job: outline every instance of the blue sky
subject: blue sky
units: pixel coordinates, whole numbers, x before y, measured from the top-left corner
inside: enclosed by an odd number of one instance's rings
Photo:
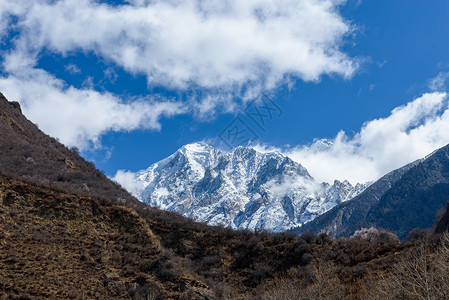
[[[449,77],[448,1],[329,1],[325,0],[185,1],[116,1],[70,0],[38,1],[0,1],[1,22],[0,89],[8,99],[20,101],[26,115],[42,129],[68,145],[80,147],[83,156],[111,177],[119,170],[138,171],[168,156],[185,144],[204,140],[225,147],[217,137],[237,117],[245,121],[259,138],[253,142],[261,151],[278,150],[290,156],[307,167],[313,176],[326,181],[339,178],[359,181],[374,180],[386,172],[425,155],[449,142],[446,84]],[[261,93],[265,93],[283,112],[268,120],[262,130],[245,115],[244,108]],[[314,141],[324,138],[334,142],[330,148],[319,147]]]

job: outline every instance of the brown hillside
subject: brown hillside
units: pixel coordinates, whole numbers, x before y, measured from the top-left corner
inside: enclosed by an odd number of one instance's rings
[[[66,147],[53,138],[44,133],[21,113],[20,106],[17,102],[9,102],[0,92],[0,172],[10,177],[29,183],[54,189],[63,190],[74,194],[86,196],[93,196],[112,201],[126,202],[130,205],[140,205],[139,201],[133,197],[117,184],[111,181],[92,164],[79,156],[75,148],[71,150]]]
[[[0,276],[0,293],[11,298],[18,297],[65,299],[80,299],[84,293],[86,299],[98,299],[127,298],[144,299],[145,295],[152,295],[159,298],[174,298],[188,292],[201,294],[207,292],[204,284],[196,280],[194,276],[171,259],[170,263],[179,273],[171,278],[164,275],[165,269],[164,263],[168,261],[166,251],[161,247],[159,239],[153,234],[146,221],[130,208],[110,204],[87,197],[80,197],[33,186],[2,178],[0,182]]]
[[[393,252],[403,249],[404,245],[385,239],[372,244],[363,240],[349,240],[333,241],[326,236],[305,235],[301,237],[285,234],[252,233],[245,231],[235,231],[196,224],[174,215],[152,212],[153,216],[141,217],[135,210],[98,199],[67,194],[1,177],[0,186],[0,297],[14,299],[80,299],[84,293],[86,299],[226,299],[246,299],[260,295],[280,278],[309,278],[306,282],[313,283],[314,270],[312,266],[323,259],[339,266],[326,278],[338,280],[341,288],[346,284],[353,286],[372,270],[383,268],[394,258]]]

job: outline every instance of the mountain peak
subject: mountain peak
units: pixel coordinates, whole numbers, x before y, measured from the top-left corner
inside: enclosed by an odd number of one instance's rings
[[[316,150],[317,151],[324,151],[329,149],[333,147],[333,142],[326,139],[317,139],[316,141],[315,139],[312,145],[312,149]]]
[[[196,143],[187,144],[181,147],[181,150],[183,150],[191,152],[196,152],[200,153],[202,152],[209,151],[212,149],[216,149],[213,146],[204,142],[194,142]]]
[[[259,152],[251,147],[240,146],[228,152],[203,142],[198,142],[183,146],[171,156],[138,173],[136,181],[142,188],[139,197],[141,201],[156,207],[175,212],[205,223],[241,229],[265,229],[273,231],[283,231],[307,222],[338,204],[351,198],[363,190],[358,186],[357,190],[348,182],[335,182],[333,186],[316,182],[303,166],[278,152]]]

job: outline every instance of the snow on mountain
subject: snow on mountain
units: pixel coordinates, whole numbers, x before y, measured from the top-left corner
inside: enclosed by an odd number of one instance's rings
[[[369,185],[360,183],[353,187],[348,181],[335,181],[332,185],[316,182],[304,167],[278,152],[261,153],[249,147],[239,147],[229,152],[223,151],[205,143],[195,143],[184,146],[167,158],[136,174],[135,181],[141,189],[136,196],[147,204],[178,213],[204,223],[240,229],[264,229],[272,231],[284,231],[310,221],[342,202],[347,201],[362,192]]]

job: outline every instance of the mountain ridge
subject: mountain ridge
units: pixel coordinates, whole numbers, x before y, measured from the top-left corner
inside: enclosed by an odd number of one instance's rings
[[[309,231],[318,232],[325,232],[333,237],[348,236],[353,234],[356,230],[361,229],[362,225],[359,224],[363,219],[365,215],[392,186],[398,180],[410,169],[416,165],[422,160],[418,160],[392,171],[383,176],[368,187],[361,193],[349,201],[336,206],[327,212],[301,227],[293,230],[293,232],[300,233]]]
[[[374,183],[358,196],[347,202],[339,205],[302,227],[295,229],[294,232],[299,233],[308,231],[325,232],[334,237],[349,237],[356,231],[362,228],[376,227],[388,230],[398,235],[401,239],[405,239],[411,230],[417,228],[431,228],[435,223],[437,210],[446,208],[446,203],[449,199],[446,195],[449,193],[449,145],[448,145],[434,151],[425,157],[389,173]]]

